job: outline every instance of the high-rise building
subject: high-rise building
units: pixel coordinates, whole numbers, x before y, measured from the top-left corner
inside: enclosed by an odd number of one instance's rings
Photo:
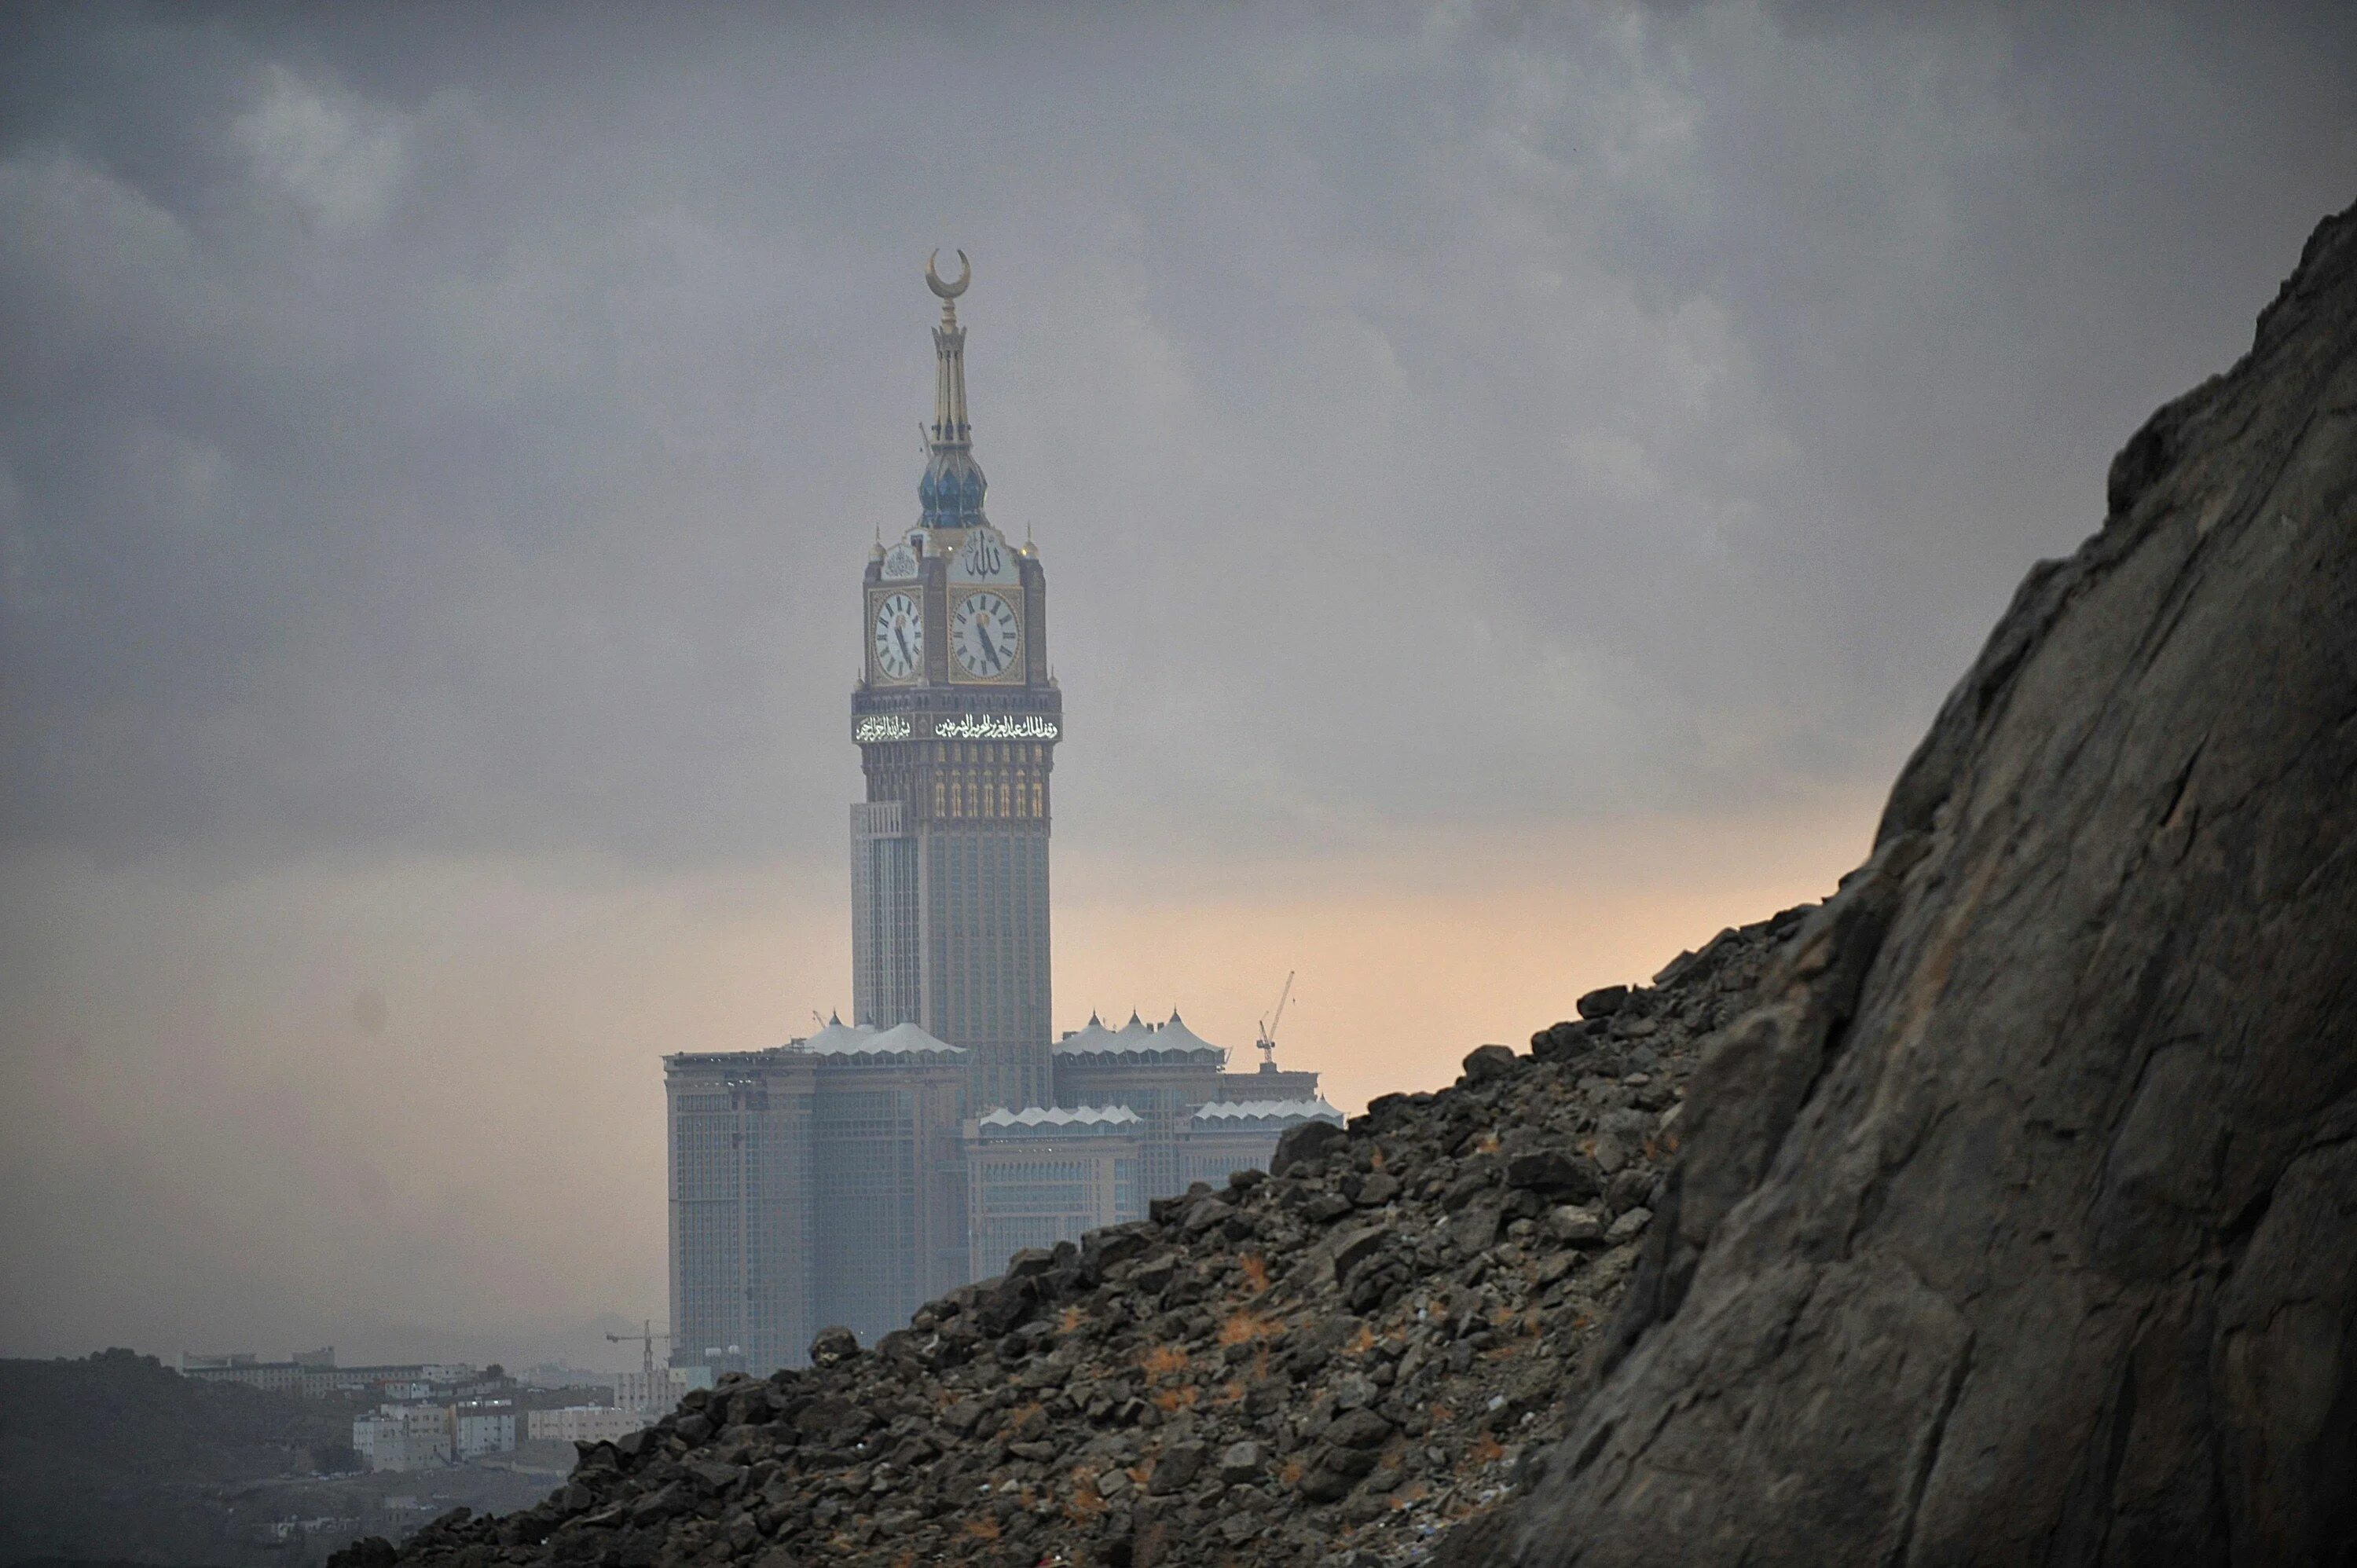
[[[977,1110],[1045,1104],[1049,1094],[1049,774],[1061,727],[1061,696],[1049,669],[1046,577],[1032,544],[1012,545],[985,515],[985,478],[974,455],[957,301],[972,274],[947,284],[929,265],[927,281],[942,303],[935,329],[936,392],[918,525],[889,545],[877,544],[864,575],[865,673],[852,701],[853,737],[861,749],[866,800],[852,809],[856,1022],[884,1028],[912,1021],[943,1042],[966,1049]]]
[[[916,525],[870,551],[861,594],[863,675],[852,696],[852,739],[861,751],[866,799],[852,807],[853,1017],[767,1051],[679,1054],[667,1058],[674,1362],[763,1369],[799,1360],[818,1327],[839,1323],[871,1341],[928,1298],[1002,1266],[1015,1249],[1077,1240],[1087,1229],[1141,1216],[1147,1198],[1181,1190],[1197,1172],[1265,1163],[1283,1129],[1314,1117],[1339,1119],[1308,1073],[1226,1073],[1227,1051],[1198,1037],[1178,1018],[1108,1030],[1097,1021],[1057,1041],[1050,1024],[1049,776],[1062,729],[1061,694],[1049,666],[1046,577],[1033,544],[1014,545],[988,521],[967,407],[963,329],[955,313],[972,269],[947,282],[929,262],[925,276],[942,310],[934,332],[935,394]]]

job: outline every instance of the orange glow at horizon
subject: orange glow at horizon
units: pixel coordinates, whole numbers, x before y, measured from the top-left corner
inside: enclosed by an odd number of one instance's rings
[[[661,1056],[671,1051],[758,1049],[802,1034],[848,993],[849,948],[844,879],[751,868],[657,885],[500,861],[314,865],[235,882],[53,862],[0,868],[49,888],[38,986],[6,1022],[17,1091],[0,1111],[0,1175],[57,1224],[41,1261],[45,1301],[82,1303],[54,1323],[29,1299],[19,1316],[27,1344],[295,1341],[334,1323],[346,1353],[395,1359],[425,1352],[454,1322],[528,1338],[605,1311],[633,1318],[663,1311],[667,1245]],[[1858,797],[1739,819],[1629,821],[1525,833],[1394,835],[1355,857],[1152,864],[1059,852],[1055,978],[1059,1029],[1172,1009],[1249,1071],[1255,1029],[1290,969],[1300,973],[1279,1037],[1279,1064],[1320,1071],[1329,1100],[1353,1113],[1373,1094],[1445,1084],[1474,1045],[1525,1042],[1592,986],[1643,978],[1722,929],[1824,894],[1864,854],[1877,803]],[[136,1214],[136,1245],[86,1246],[86,1227]]]
[[[1279,1066],[1320,1071],[1326,1098],[1350,1114],[1381,1093],[1436,1088],[1453,1079],[1467,1051],[1492,1041],[1525,1050],[1531,1032],[1571,1015],[1577,996],[1601,984],[1644,982],[1682,950],[1701,946],[1719,930],[1830,893],[1840,875],[1864,859],[1879,797],[1835,800],[1781,820],[1621,822],[1518,835],[1410,841],[1381,859],[1210,867],[1191,880],[1144,879],[1114,862],[1059,868],[1055,985],[1059,1031],[1077,1027],[1095,1009],[1116,1028],[1135,1008],[1152,1022],[1178,1008],[1199,1035],[1232,1049],[1231,1070],[1251,1071],[1258,1020],[1273,1007],[1288,970],[1299,973],[1277,1040]]]

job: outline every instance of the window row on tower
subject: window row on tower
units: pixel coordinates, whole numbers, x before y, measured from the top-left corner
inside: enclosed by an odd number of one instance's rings
[[[937,773],[934,779],[932,809],[935,819],[1043,819],[1047,811],[1044,781],[1019,772],[962,772],[945,777]]]

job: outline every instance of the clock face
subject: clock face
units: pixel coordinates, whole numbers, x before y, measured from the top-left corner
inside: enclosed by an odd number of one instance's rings
[[[1004,675],[1014,666],[1019,643],[1019,628],[1016,614],[1006,600],[996,593],[972,593],[960,601],[952,619],[951,646],[962,668],[971,675],[987,678]]]
[[[894,593],[884,597],[877,605],[874,630],[874,640],[877,667],[885,676],[894,681],[906,680],[914,675],[922,657],[922,622],[917,600],[907,593]]]

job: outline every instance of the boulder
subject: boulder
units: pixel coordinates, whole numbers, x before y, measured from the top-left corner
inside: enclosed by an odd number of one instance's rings
[[[1270,1163],[1270,1175],[1282,1176],[1297,1163],[1320,1156],[1331,1146],[1345,1140],[1344,1129],[1329,1122],[1310,1121],[1290,1129],[1280,1136]]]
[[[809,1348],[809,1358],[813,1365],[823,1368],[834,1366],[857,1355],[860,1348],[856,1336],[848,1327],[834,1326],[822,1329],[814,1337]]]
[[[1603,1189],[1596,1163],[1566,1148],[1541,1148],[1517,1154],[1508,1158],[1503,1176],[1509,1187],[1535,1190],[1566,1201],[1582,1201],[1597,1197]]]
[[[1566,1245],[1601,1244],[1606,1233],[1607,1220],[1593,1208],[1576,1206],[1564,1206],[1553,1209],[1543,1221],[1545,1231],[1552,1240]]]
[[[1520,1058],[1511,1048],[1502,1045],[1491,1044],[1480,1047],[1467,1055],[1462,1063],[1462,1080],[1470,1086],[1489,1082],[1512,1075]]]
[[[1243,1439],[1229,1445],[1222,1451],[1219,1461],[1219,1473],[1222,1480],[1231,1484],[1244,1484],[1257,1479],[1266,1466],[1265,1455],[1259,1443]]]
[[[1393,1430],[1392,1423],[1373,1410],[1361,1407],[1338,1417],[1327,1430],[1325,1440],[1340,1447],[1356,1449],[1378,1448],[1388,1439]]]
[[[1003,1275],[1009,1280],[1043,1274],[1054,1266],[1056,1261],[1052,1251],[1043,1248],[1025,1248],[1017,1251],[1009,1258]]]
[[[1166,1495],[1181,1490],[1190,1485],[1203,1470],[1207,1454],[1206,1446],[1202,1443],[1187,1442],[1175,1444],[1164,1452],[1156,1462],[1151,1472],[1147,1490],[1154,1495]]]
[[[1575,1004],[1576,1010],[1583,1020],[1609,1018],[1622,1009],[1630,994],[1630,986],[1618,984],[1594,990],[1580,996]]]

